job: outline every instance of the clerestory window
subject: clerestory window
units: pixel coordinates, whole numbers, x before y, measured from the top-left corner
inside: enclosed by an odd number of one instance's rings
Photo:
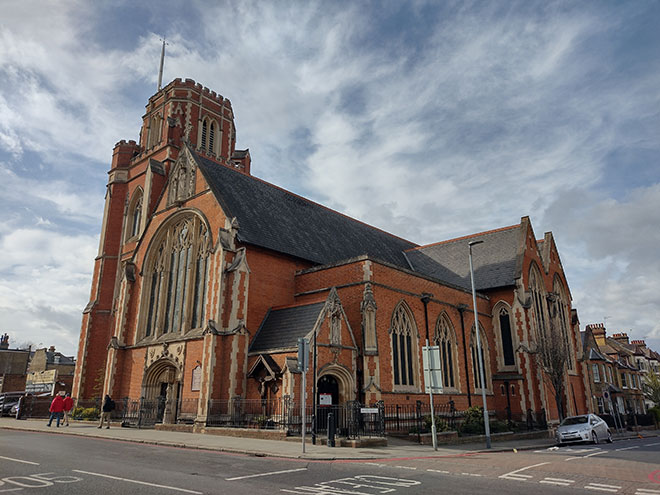
[[[481,352],[478,351],[476,332],[474,326],[472,328],[470,342],[470,349],[473,373],[475,387],[475,391],[484,388],[489,389],[488,385],[490,381],[489,374],[489,362],[487,358],[488,354],[488,345],[483,327],[479,326],[479,333]],[[483,382],[482,384],[479,365],[480,360],[483,367],[485,385]]]

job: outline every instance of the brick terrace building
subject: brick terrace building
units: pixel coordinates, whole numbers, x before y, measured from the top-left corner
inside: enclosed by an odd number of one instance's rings
[[[441,348],[444,389],[438,400],[454,401],[458,410],[479,402],[476,395],[485,387],[490,407],[503,417],[508,407],[514,418],[525,418],[527,411],[552,420],[558,418],[553,396],[531,350],[548,327],[561,332],[569,355],[564,411],[583,414],[587,409],[579,337],[569,289],[551,232],[538,242],[527,216],[516,225],[422,247],[345,216],[250,175],[250,151],[235,149],[236,135],[230,101],[192,81],[176,79],[149,99],[139,141],[120,141],[114,148],[98,255],[95,262],[90,302],[84,310],[73,393],[82,400],[110,393],[113,397],[166,398],[169,403],[189,399],[196,404],[193,416],[199,424],[207,419],[209,401],[236,398],[269,399],[287,396],[298,402],[301,375],[297,373],[296,338],[317,336],[319,393],[331,395],[334,404],[356,399],[366,403],[411,404],[429,399],[424,393],[421,350],[426,336],[423,294],[428,294],[429,337]],[[484,349],[485,383],[480,383],[468,267],[468,240],[485,241],[474,249],[480,333]],[[163,412],[163,422],[176,421],[176,410]],[[308,390],[312,390],[312,375],[308,373]]]

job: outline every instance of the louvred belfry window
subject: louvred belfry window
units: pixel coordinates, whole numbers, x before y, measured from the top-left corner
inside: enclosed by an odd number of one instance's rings
[[[145,293],[148,295],[144,336],[147,337],[170,333],[184,333],[189,330],[201,327],[204,315],[204,302],[206,293],[208,260],[210,247],[210,236],[205,223],[197,215],[188,215],[167,228],[161,235],[159,243],[152,247],[148,256]]]

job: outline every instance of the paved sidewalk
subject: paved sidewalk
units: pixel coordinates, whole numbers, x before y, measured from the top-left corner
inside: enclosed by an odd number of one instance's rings
[[[462,455],[486,451],[484,444],[443,445],[435,452],[431,446],[413,443],[390,437],[387,447],[344,448],[331,448],[324,445],[311,445],[309,438],[303,455],[301,442],[259,439],[144,429],[124,428],[117,426],[106,429],[98,429],[96,422],[72,422],[70,427],[47,427],[47,420],[18,420],[11,418],[0,418],[0,429],[5,429],[44,432],[55,434],[65,434],[157,445],[210,450],[261,456],[305,459],[310,460],[351,460],[392,459]],[[549,439],[506,441],[493,443],[492,452],[516,450],[540,449],[553,446],[554,442]],[[647,432],[640,433],[644,436],[657,436],[659,432]]]

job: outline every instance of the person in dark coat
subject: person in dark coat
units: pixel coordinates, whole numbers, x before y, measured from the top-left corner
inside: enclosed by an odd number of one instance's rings
[[[110,417],[112,412],[115,408],[115,404],[109,395],[106,395],[103,402],[102,407],[100,418],[100,422],[98,428],[102,428],[104,421],[107,421],[107,425],[106,428],[109,429],[110,427]]]
[[[64,409],[64,401],[63,396],[59,394],[54,397],[49,409],[50,413],[49,421],[47,426],[50,427],[54,418],[56,418],[56,426],[59,427],[62,416]]]

